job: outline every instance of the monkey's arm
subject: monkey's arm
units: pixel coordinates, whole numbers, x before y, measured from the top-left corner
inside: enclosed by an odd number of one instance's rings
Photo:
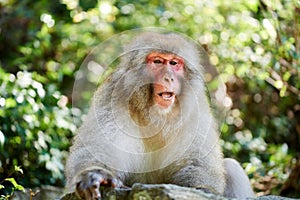
[[[90,154],[88,150],[87,150],[83,148],[79,151],[73,151],[68,159],[66,168],[67,186],[68,193],[75,191],[77,195],[84,199],[99,199],[101,196],[99,190],[100,186],[117,187],[122,187],[123,185],[122,181],[120,180],[115,172],[104,165],[92,159]]]
[[[203,191],[216,194],[223,194],[225,185],[224,171],[223,173],[222,168],[219,168],[215,166],[210,166],[206,165],[205,161],[199,165],[188,165],[180,170],[174,174],[173,175],[171,180],[170,178],[170,183],[187,187],[191,187],[203,190]]]
[[[120,187],[123,185],[118,175],[119,174],[102,163],[100,158],[105,158],[110,155],[105,151],[101,152],[97,147],[101,146],[101,150],[104,148],[109,148],[105,144],[103,140],[98,139],[94,137],[95,133],[95,130],[90,129],[89,126],[82,126],[79,130],[77,135],[71,148],[69,157],[67,161],[66,168],[65,173],[66,171],[67,185],[67,193],[75,192],[81,197],[85,199],[94,199],[100,197],[99,188],[102,185],[113,187]],[[87,130],[87,133],[82,131]]]

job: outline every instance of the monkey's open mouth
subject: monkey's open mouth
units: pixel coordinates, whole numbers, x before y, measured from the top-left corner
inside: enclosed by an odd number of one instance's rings
[[[165,100],[172,100],[175,96],[174,92],[162,92],[157,94]]]

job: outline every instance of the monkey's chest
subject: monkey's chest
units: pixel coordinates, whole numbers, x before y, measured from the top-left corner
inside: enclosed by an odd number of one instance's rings
[[[162,174],[160,170],[158,170],[153,172],[139,173],[132,173],[128,174],[124,183],[126,186],[131,186],[135,183],[152,184],[160,184],[165,183],[163,174]]]

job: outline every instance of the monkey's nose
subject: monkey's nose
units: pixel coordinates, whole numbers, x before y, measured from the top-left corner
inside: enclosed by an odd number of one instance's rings
[[[166,75],[165,77],[164,75],[164,81],[169,82],[173,82],[174,80],[175,79],[171,76]]]

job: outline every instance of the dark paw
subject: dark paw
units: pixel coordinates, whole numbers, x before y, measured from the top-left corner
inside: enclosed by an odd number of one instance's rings
[[[116,187],[120,187],[123,185],[121,181],[114,177],[110,174],[101,170],[94,170],[96,171],[91,171],[87,173],[82,175],[82,180],[76,184],[76,191],[78,195],[82,198],[86,200],[93,200],[97,199],[97,200],[101,199],[100,189],[99,191],[100,186],[106,186],[116,188]]]

